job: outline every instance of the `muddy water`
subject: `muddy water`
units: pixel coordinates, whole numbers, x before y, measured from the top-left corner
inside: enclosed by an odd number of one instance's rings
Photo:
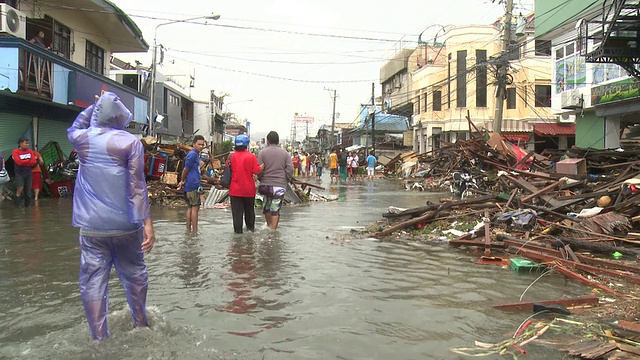
[[[33,359],[122,359],[126,358],[179,359],[460,359],[449,348],[472,346],[474,341],[497,342],[508,338],[528,313],[506,313],[492,309],[492,305],[516,301],[538,274],[520,274],[495,266],[475,265],[476,255],[443,244],[414,242],[409,239],[391,242],[354,238],[349,232],[379,220],[389,205],[408,207],[424,205],[427,200],[437,201],[438,195],[401,191],[395,182],[383,180],[367,183],[327,186],[326,194],[338,196],[338,201],[285,208],[278,233],[265,230],[234,236],[229,211],[209,209],[201,211],[200,234],[193,236],[185,233],[184,209],[154,208],[158,245],[147,258],[151,280],[147,306],[152,323],[151,330],[132,330],[124,294],[114,274],[111,282],[109,326],[114,337],[100,344],[91,343],[77,287],[79,252],[76,229],[70,228],[70,199],[44,199],[36,208],[15,210],[7,200],[0,204],[0,358]],[[551,274],[527,290],[524,300],[584,295],[589,289]],[[529,359],[555,359],[563,356],[549,348],[529,346]],[[258,228],[265,222],[259,217]]]

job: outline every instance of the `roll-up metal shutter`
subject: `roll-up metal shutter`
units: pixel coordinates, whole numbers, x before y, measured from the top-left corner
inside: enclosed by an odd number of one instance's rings
[[[25,137],[31,139],[32,137],[32,117],[27,115],[4,113],[0,113],[0,151],[6,160],[11,156],[12,150],[18,147],[18,138]]]
[[[67,133],[67,129],[72,125],[72,121],[63,121],[40,118],[38,124],[38,131],[37,135],[38,137],[37,141],[38,149],[42,149],[49,141],[57,141],[66,159],[74,148],[68,140]]]

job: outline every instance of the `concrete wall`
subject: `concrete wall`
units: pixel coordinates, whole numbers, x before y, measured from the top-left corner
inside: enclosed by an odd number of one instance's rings
[[[582,116],[576,119],[576,146],[580,148],[590,148],[603,149],[605,146],[605,120],[596,116],[594,112],[585,112]]]
[[[402,71],[407,69],[410,55],[413,53],[413,49],[403,49],[393,56],[386,64],[381,67],[380,72],[380,82],[383,83],[389,80],[396,74]]]
[[[196,133],[203,136],[209,145],[213,140],[213,128],[211,112],[209,102],[194,102],[194,130],[200,130]]]

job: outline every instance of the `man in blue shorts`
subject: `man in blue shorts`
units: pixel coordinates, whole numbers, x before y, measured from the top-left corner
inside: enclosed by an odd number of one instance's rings
[[[267,146],[258,153],[258,162],[260,166],[264,165],[263,171],[258,176],[260,183],[258,192],[264,196],[263,207],[263,212],[267,225],[271,229],[277,229],[280,217],[280,209],[282,205],[286,191],[287,184],[293,177],[293,164],[291,158],[287,152],[279,146],[279,136],[277,132],[272,131],[267,134]]]

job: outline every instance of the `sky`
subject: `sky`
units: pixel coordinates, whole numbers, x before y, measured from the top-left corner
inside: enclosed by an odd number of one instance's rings
[[[156,36],[157,42],[165,48],[163,61],[158,70],[188,84],[188,74],[195,74],[195,86],[191,91],[191,98],[208,101],[210,90],[225,97],[226,109],[251,122],[251,133],[256,134],[277,130],[282,139],[289,138],[295,113],[315,118],[313,129],[322,124],[331,124],[333,89],[337,92],[336,109],[336,123],[354,123],[358,117],[360,104],[370,103],[372,86],[375,82],[375,97],[380,96],[381,88],[379,77],[380,68],[393,53],[403,47],[416,47],[419,34],[427,29],[422,39],[428,39],[439,27],[434,25],[490,24],[504,14],[504,6],[490,0],[396,0],[392,2],[379,2],[356,0],[235,0],[220,1],[200,0],[173,1],[163,0],[111,0],[135,21],[150,47],[149,53],[119,54],[115,56],[131,62],[138,60],[150,66],[155,29],[158,24],[213,14],[221,15],[219,20],[200,20],[158,26]],[[532,11],[531,0],[514,0],[516,11]]]

